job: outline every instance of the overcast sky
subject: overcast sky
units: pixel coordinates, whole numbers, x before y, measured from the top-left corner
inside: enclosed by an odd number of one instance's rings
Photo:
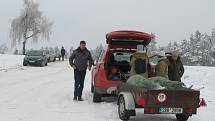
[[[156,34],[158,43],[160,45],[165,45],[171,41],[179,41],[189,37],[191,33],[192,33],[198,29],[202,32],[211,33],[212,28],[215,28],[215,0],[37,0],[40,4],[40,10],[43,11],[46,16],[55,22],[53,28],[53,32],[50,43],[52,45],[66,46],[67,49],[71,46],[77,47],[80,40],[86,40],[88,48],[93,48],[101,43],[105,45],[105,33],[115,30],[137,30],[151,33],[152,32]],[[10,27],[9,26],[11,18],[18,16],[23,5],[23,0],[0,0],[0,44],[7,42],[9,39],[8,35]],[[39,47],[45,43],[40,43],[34,47]],[[33,46],[29,43],[29,46]]]

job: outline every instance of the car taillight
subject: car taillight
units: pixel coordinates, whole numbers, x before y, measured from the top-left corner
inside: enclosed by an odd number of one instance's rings
[[[207,106],[207,105],[204,99],[202,98],[201,97],[199,104],[200,107],[204,107]]]
[[[138,99],[140,100],[138,101],[139,105],[143,106],[147,103],[146,102],[144,98],[140,98],[142,99]]]

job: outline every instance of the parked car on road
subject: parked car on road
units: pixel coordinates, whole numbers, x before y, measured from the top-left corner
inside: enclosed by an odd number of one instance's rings
[[[61,53],[60,52],[56,52],[55,55],[55,61],[57,58],[60,62],[61,58]]]
[[[56,57],[55,53],[48,50],[44,50],[45,53],[48,57],[48,62],[55,62],[56,58]]]
[[[40,50],[30,50],[32,51],[28,51],[24,58],[23,62],[23,66],[32,65],[37,65],[43,67],[43,66],[47,66],[48,61],[48,57],[45,53],[44,51]]]

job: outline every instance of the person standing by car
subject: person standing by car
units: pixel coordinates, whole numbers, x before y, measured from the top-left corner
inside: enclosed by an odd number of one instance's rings
[[[178,53],[177,49],[176,51],[173,51],[171,55],[171,58],[168,60],[170,61],[169,80],[176,81],[181,81],[181,77],[183,76],[184,72],[184,67],[182,63],[178,54]]]
[[[146,51],[143,45],[137,45],[137,49],[135,53],[132,54],[130,63],[131,67],[130,75],[133,76],[133,75],[137,75],[137,74],[142,76],[146,78],[148,78],[148,71],[147,67],[148,59]]]
[[[64,47],[61,48],[61,53],[62,61],[64,61],[65,51]]]
[[[165,52],[164,51],[160,51],[158,54],[158,63],[155,68],[156,76],[164,77],[164,78],[168,79],[168,65],[166,55],[165,57]]]
[[[69,59],[70,66],[74,68],[74,77],[75,83],[74,92],[74,96],[73,100],[83,101],[82,97],[82,93],[84,86],[84,82],[87,68],[87,66],[90,71],[93,64],[94,66],[94,62],[92,56],[90,52],[86,47],[86,42],[81,40],[80,45],[76,50],[75,49]]]

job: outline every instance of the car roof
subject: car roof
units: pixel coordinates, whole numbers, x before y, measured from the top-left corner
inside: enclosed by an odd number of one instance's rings
[[[44,52],[41,50],[29,50],[31,51],[27,51],[30,52]]]

